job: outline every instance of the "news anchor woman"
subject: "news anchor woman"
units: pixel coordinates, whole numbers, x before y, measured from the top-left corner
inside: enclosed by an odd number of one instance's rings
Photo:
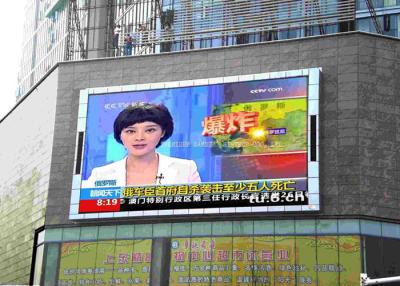
[[[101,167],[94,168],[89,179],[83,182],[82,187],[95,187],[96,181],[109,180],[116,180],[116,186],[127,186],[146,185],[196,183],[201,181],[195,161],[166,156],[156,152],[156,148],[158,147],[172,135],[174,126],[172,117],[168,109],[162,104],[141,103],[133,104],[122,111],[117,117],[114,122],[114,138],[126,148],[128,154],[124,159]]]

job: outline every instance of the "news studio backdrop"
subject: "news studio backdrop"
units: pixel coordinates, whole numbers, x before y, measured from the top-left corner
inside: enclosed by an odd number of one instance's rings
[[[81,90],[77,131],[76,151],[70,210],[70,219],[126,217],[213,213],[318,211],[320,207],[319,184],[318,118],[319,112],[320,68],[204,79],[106,87]],[[98,180],[91,186],[84,185],[93,169],[124,159],[127,155],[125,148],[114,139],[113,124],[118,114],[134,102],[162,103],[169,109],[174,121],[174,134],[158,148],[157,152],[163,155],[195,161],[201,178],[201,183],[183,184],[178,181],[172,185],[163,184],[164,175],[157,177],[155,185],[132,186],[118,185],[115,180],[108,178]]]

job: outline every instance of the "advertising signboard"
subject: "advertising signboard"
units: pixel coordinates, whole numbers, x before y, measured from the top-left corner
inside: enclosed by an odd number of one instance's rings
[[[169,272],[168,285],[194,285],[198,286],[219,285],[337,285],[359,285],[359,275],[361,270],[360,236],[310,236],[251,236],[209,237],[188,237],[171,238],[169,266]],[[151,257],[152,239],[141,240],[108,240],[80,242],[68,242],[62,243],[59,261],[58,285],[150,285],[152,264]]]
[[[231,212],[314,211],[319,210],[318,139],[319,68],[294,71],[199,80],[89,89],[81,92],[78,126],[75,173],[73,183],[70,215],[72,219],[82,218]],[[155,158],[153,169],[149,160],[149,172],[144,172],[135,165],[138,159]]]
[[[142,286],[149,285],[151,261],[151,240],[105,240],[103,241],[77,242],[68,242],[61,245],[60,265],[58,279],[58,285],[101,285],[132,284]]]
[[[210,237],[172,238],[171,245],[170,280],[168,285],[196,285],[200,286],[213,285],[337,285],[340,280],[340,285],[358,285],[361,269],[360,236],[322,236],[317,238],[313,236],[256,236],[254,237]]]

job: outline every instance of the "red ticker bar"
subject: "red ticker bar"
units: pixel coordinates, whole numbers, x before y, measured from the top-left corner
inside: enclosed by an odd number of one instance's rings
[[[100,199],[96,200],[81,200],[80,202],[79,209],[79,213],[83,213],[102,212],[107,212],[120,211],[120,199]]]

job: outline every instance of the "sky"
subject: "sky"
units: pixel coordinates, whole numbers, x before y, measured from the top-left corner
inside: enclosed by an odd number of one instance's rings
[[[16,1],[2,1],[2,6],[0,14],[0,30],[3,37],[0,46],[0,80],[1,84],[0,103],[0,120],[6,115],[15,104],[18,74],[22,52],[22,42],[24,18],[24,7],[28,0],[18,0]]]

